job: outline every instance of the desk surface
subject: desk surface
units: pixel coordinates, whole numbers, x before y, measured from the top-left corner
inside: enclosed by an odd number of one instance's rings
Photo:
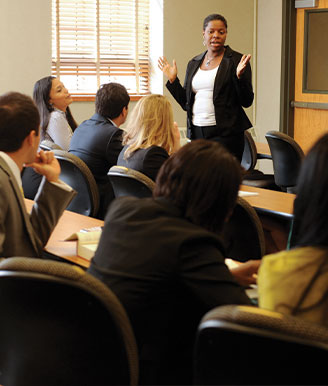
[[[259,194],[255,196],[249,196],[243,197],[250,204],[261,213],[266,214],[272,215],[285,218],[290,219],[292,218],[295,195],[293,194],[277,191],[266,189],[264,189],[243,185],[241,187],[242,192],[243,191],[255,192]]]
[[[45,248],[46,251],[72,262],[82,266],[86,268],[89,267],[89,261],[76,255],[76,241],[63,241],[72,234],[84,228],[89,228],[97,226],[103,226],[104,222],[101,220],[79,214],[69,211],[65,211],[61,217],[50,238]],[[27,209],[30,212],[33,202],[30,200],[25,200]]]
[[[89,228],[97,226],[103,226],[104,222],[101,220],[82,215],[69,211],[65,211],[60,219],[51,236],[45,248],[45,250],[64,259],[86,268],[90,265],[89,261],[76,255],[76,241],[63,241],[72,234],[84,228]],[[243,197],[250,204],[261,213],[268,214],[285,218],[291,218],[293,210],[293,204],[295,195],[286,193],[242,185],[240,190],[244,191],[257,192],[259,195]],[[27,209],[30,212],[33,202],[30,200],[25,200]]]

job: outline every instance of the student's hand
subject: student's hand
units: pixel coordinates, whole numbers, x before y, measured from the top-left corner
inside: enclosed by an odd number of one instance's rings
[[[246,287],[252,284],[256,284],[257,280],[257,274],[261,261],[262,260],[250,260],[244,263],[240,263],[237,267],[231,268],[230,269],[231,274],[232,274],[237,282],[241,285],[245,287]]]
[[[172,151],[172,153],[174,153],[179,150],[181,146],[180,141],[180,131],[178,127],[177,122],[174,122],[173,128],[172,131],[173,135],[174,143]]]
[[[173,65],[171,66],[165,57],[160,57],[158,60],[158,66],[160,69],[168,79],[171,82],[169,83],[173,83],[177,77],[177,65],[175,59],[173,59]]]
[[[59,177],[61,169],[60,170],[60,165],[58,161],[55,157],[53,151],[45,151],[41,150],[37,155],[35,161],[31,163],[25,164],[26,167],[31,167],[38,173],[46,177],[49,182],[58,182]]]
[[[246,67],[249,62],[251,58],[251,55],[249,54],[247,55],[243,55],[237,67],[236,71],[236,75],[239,80],[240,78],[245,71]]]

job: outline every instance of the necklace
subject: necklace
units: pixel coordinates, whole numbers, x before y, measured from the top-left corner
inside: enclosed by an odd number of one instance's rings
[[[206,55],[207,59],[207,60],[205,64],[206,68],[207,67],[209,66],[211,62],[215,57],[214,57],[210,59],[209,60],[208,55]]]

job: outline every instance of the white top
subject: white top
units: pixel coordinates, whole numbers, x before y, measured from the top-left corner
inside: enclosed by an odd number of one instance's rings
[[[71,139],[73,132],[67,121],[65,112],[60,110],[56,109],[50,113],[50,117],[49,122],[44,138],[41,140],[49,140],[60,146],[64,150],[68,151]]]
[[[192,121],[195,126],[215,126],[216,124],[214,107],[213,100],[213,92],[215,79],[219,66],[211,70],[203,70],[199,68],[192,81],[192,88],[195,93],[195,100],[193,106],[193,117]]]

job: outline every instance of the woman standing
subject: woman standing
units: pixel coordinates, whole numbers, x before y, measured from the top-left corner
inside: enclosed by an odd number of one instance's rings
[[[242,108],[251,106],[254,98],[251,79],[250,55],[243,55],[224,45],[227,35],[227,20],[220,14],[211,14],[204,19],[203,26],[203,43],[208,49],[188,62],[184,85],[182,86],[177,76],[177,66],[175,60],[171,66],[164,56],[158,60],[159,67],[168,79],[166,86],[175,99],[187,113],[187,136],[192,139],[204,138],[220,142],[241,161],[244,147],[244,131],[253,126]]]
[[[41,121],[41,140],[49,140],[57,144],[64,150],[68,151],[70,142],[73,132],[77,126],[68,106],[73,102],[72,98],[68,91],[60,80],[52,76],[48,76],[39,80],[35,83],[33,94],[33,98],[39,110]]]

